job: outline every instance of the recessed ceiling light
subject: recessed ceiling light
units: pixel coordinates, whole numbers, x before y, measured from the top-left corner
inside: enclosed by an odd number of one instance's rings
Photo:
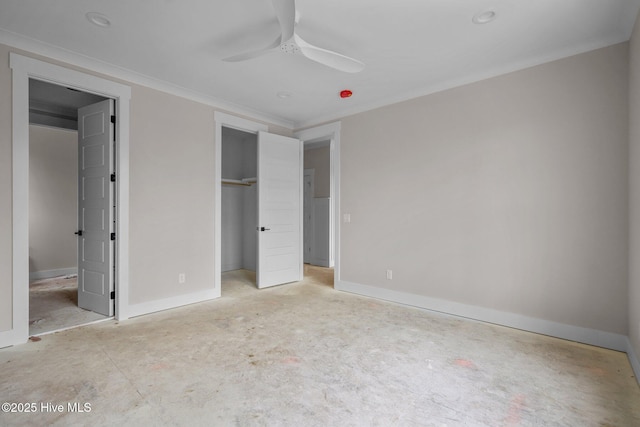
[[[487,11],[480,12],[474,15],[472,19],[473,22],[477,24],[485,24],[495,20],[495,19],[497,15],[495,11],[491,10],[487,10]]]
[[[88,20],[95,25],[105,28],[110,26],[111,22],[108,17],[103,14],[96,12],[90,12],[85,15]]]
[[[284,90],[282,90],[277,92],[276,96],[281,99],[286,99],[291,97],[292,95],[292,93],[288,91]]]

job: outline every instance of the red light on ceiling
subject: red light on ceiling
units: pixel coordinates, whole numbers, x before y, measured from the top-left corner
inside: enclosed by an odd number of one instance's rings
[[[350,90],[342,90],[340,93],[340,97],[343,98],[348,98],[352,96],[353,94],[354,93]]]

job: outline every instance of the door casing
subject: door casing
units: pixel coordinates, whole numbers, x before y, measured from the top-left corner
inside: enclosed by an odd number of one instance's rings
[[[29,269],[28,262],[29,254],[28,193],[29,157],[29,118],[28,80],[32,78],[114,99],[116,104],[117,121],[116,126],[116,198],[118,222],[116,226],[116,260],[115,283],[116,300],[115,317],[120,320],[128,318],[129,268],[129,123],[131,88],[122,84],[11,52],[9,58],[12,71],[12,259],[12,326],[10,330],[0,332],[0,348],[26,342],[28,338],[29,304]]]

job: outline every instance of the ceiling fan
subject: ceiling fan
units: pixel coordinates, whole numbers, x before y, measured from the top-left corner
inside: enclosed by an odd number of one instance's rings
[[[281,35],[269,45],[261,49],[252,51],[229,57],[223,59],[223,61],[230,62],[239,62],[258,57],[268,53],[280,50],[285,53],[294,54],[300,54],[309,59],[324,65],[344,72],[355,73],[362,71],[364,68],[364,64],[357,60],[338,53],[315,46],[305,41],[295,32],[296,18],[295,0],[272,0],[273,6],[277,15],[281,30]]]

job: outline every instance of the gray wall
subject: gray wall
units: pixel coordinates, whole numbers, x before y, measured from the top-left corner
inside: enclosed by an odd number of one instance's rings
[[[630,101],[629,105],[630,121],[630,152],[629,156],[630,164],[630,253],[629,308],[629,338],[636,356],[640,356],[640,25],[637,21],[630,43]],[[640,358],[635,360],[640,363]]]
[[[330,149],[329,145],[324,147],[314,148],[304,150],[304,169],[314,169],[314,198],[326,198],[330,197]]]
[[[77,229],[77,200],[78,186],[77,177],[78,163],[77,159],[78,153],[77,131],[64,130],[32,125],[29,129],[29,256],[29,264],[30,272],[42,272],[52,270],[77,268],[77,237],[73,234]]]
[[[214,275],[213,260],[214,174],[214,142],[213,108],[191,101],[144,87],[133,85],[131,103],[130,154],[130,304],[137,304],[211,289]],[[179,273],[186,273],[186,283],[178,284]]]
[[[221,268],[223,272],[242,268],[243,254],[243,239],[244,187],[229,185],[222,185],[221,192]]]
[[[241,179],[245,178],[256,177],[257,171],[257,135],[239,131],[222,127],[222,155],[221,174],[222,178],[233,179]]]
[[[627,43],[609,47],[345,118],[342,122],[341,147],[341,210],[351,214],[351,223],[341,224],[341,278],[345,281],[466,304],[582,327],[622,334],[627,334],[628,128]],[[385,279],[385,269],[393,269],[393,281]]]

